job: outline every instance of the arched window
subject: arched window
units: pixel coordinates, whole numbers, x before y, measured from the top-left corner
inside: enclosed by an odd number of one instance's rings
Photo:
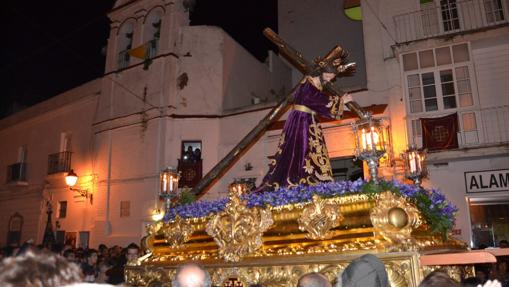
[[[23,216],[16,212],[10,217],[8,225],[7,241],[7,245],[11,246],[14,245],[18,246],[20,245],[21,235],[23,224]]]
[[[149,59],[155,57],[157,53],[159,46],[160,33],[161,33],[162,20],[161,20],[164,12],[162,8],[158,7],[149,12],[145,20],[144,25],[144,29],[143,33],[144,37],[144,42],[146,45],[146,53],[145,58]]]
[[[117,37],[118,41],[117,49],[118,53],[117,57],[118,69],[126,68],[130,62],[130,56],[128,52],[132,47],[134,24],[131,20],[123,24],[120,29]]]

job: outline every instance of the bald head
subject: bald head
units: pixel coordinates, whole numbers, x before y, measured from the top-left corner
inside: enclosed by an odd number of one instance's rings
[[[193,263],[189,263],[181,266],[177,270],[177,272],[173,283],[173,287],[211,287],[211,281],[209,273],[205,269],[198,265]]]
[[[327,277],[322,274],[315,272],[311,272],[313,273],[309,273],[305,274],[299,278],[297,285],[297,287],[331,287],[331,284]]]

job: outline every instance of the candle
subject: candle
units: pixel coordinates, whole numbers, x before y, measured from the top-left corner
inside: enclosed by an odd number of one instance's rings
[[[366,150],[367,142],[366,136],[365,129],[362,129],[362,134],[361,138],[362,146],[362,150]]]
[[[163,178],[162,189],[165,194],[167,190],[167,175],[165,174],[164,173]]]
[[[416,171],[416,166],[415,159],[416,159],[414,154],[412,151],[409,155],[410,172],[413,173],[417,172]]]
[[[371,127],[370,138],[370,143],[369,143],[371,147],[371,149],[376,149],[377,138],[375,142],[375,134],[374,127]]]
[[[422,159],[421,155],[418,154],[417,157],[417,165],[418,171],[422,171],[422,166],[421,166],[423,158]]]
[[[169,184],[170,182],[169,191],[172,192],[173,192],[173,176],[170,176],[170,180]]]

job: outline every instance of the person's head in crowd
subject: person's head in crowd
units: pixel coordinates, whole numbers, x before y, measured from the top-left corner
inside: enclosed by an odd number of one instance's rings
[[[458,287],[461,286],[446,273],[442,271],[438,270],[434,271],[427,275],[419,285],[419,287]]]
[[[90,249],[86,251],[84,255],[85,255],[85,262],[89,265],[95,266],[97,264],[98,260],[98,255],[96,250],[94,249]]]
[[[337,280],[339,286],[346,287],[385,287],[389,286],[388,276],[383,262],[375,256],[371,254],[366,254],[352,261],[341,274],[341,277]]]
[[[462,287],[476,287],[481,284],[483,283],[479,278],[475,277],[470,277],[465,279],[464,279],[461,284]]]
[[[480,279],[481,283],[482,283],[486,282],[489,278],[490,272],[489,273],[489,268],[482,265],[477,265],[479,266],[475,266],[475,272],[476,278]]]
[[[67,250],[63,252],[63,257],[67,259],[69,262],[73,262],[76,263],[76,257],[74,251],[70,249]]]
[[[201,160],[201,152],[200,148],[196,148],[194,151],[194,158],[196,161]]]
[[[500,241],[498,246],[501,248],[509,248],[509,241],[504,239],[505,240],[502,240]]]
[[[505,280],[508,274],[508,264],[507,260],[499,258],[497,258],[497,262],[498,261],[496,265],[497,271],[496,269],[499,279],[504,280]]]
[[[131,243],[127,246],[126,251],[126,258],[128,262],[133,262],[138,259],[140,251],[140,249],[138,245],[134,243]]]
[[[95,282],[100,283],[107,283],[109,278],[108,277],[107,272],[112,266],[106,261],[101,261],[98,265],[98,274],[95,280]]]
[[[197,264],[192,263],[188,263],[178,267],[176,273],[175,277],[172,282],[172,287],[211,287],[211,279],[209,274],[204,268]]]
[[[312,273],[307,273],[301,276],[299,279],[297,283],[297,287],[331,287],[331,283],[326,276],[320,273],[316,272],[310,272]]]
[[[108,257],[109,253],[108,255],[108,249],[106,245],[104,244],[100,244],[98,247],[98,252],[101,257]]]
[[[19,256],[6,258],[2,261],[0,277],[0,286],[5,287],[33,286],[58,287],[82,281],[80,269],[76,264],[70,263],[65,259],[59,255],[44,251],[28,250]]]
[[[122,248],[119,246],[118,245],[114,245],[110,250],[110,256],[112,257],[116,257],[120,256],[122,252]]]
[[[21,246],[13,246],[11,251],[11,255],[9,256],[16,256],[18,255],[21,248],[19,247]]]
[[[25,253],[30,250],[32,250],[36,249],[32,241],[28,240],[22,244],[14,255],[15,256],[23,255]]]
[[[2,248],[2,254],[4,258],[6,257],[13,256],[14,247],[12,246],[4,246],[6,247]]]
[[[63,254],[63,247],[65,247],[61,244],[58,244],[56,243],[52,245],[51,251],[58,254]]]

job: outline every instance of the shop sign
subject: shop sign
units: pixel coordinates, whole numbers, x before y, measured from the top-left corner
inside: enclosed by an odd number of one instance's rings
[[[499,191],[509,191],[509,169],[503,169],[501,170],[480,171],[472,172],[465,172],[465,179],[466,189],[467,193],[490,192]]]

